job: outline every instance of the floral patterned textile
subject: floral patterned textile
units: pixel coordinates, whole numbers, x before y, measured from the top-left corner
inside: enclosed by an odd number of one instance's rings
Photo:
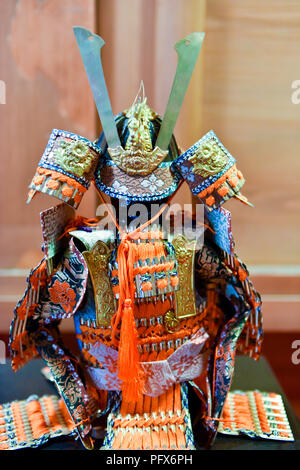
[[[164,162],[160,164],[150,176],[138,176],[132,177],[128,175],[111,162],[102,166],[100,164],[95,174],[95,181],[98,188],[105,193],[112,197],[126,197],[126,199],[136,201],[153,201],[162,199],[171,195],[176,189],[181,179],[179,172],[173,166],[170,162]]]
[[[41,300],[39,305],[36,310],[36,314],[44,318],[46,323],[48,323],[55,319],[69,318],[75,313],[82,300],[85,293],[87,283],[88,271],[84,258],[74,244],[73,240],[70,240],[68,250],[65,252],[61,269],[57,271],[52,275],[45,294]]]
[[[91,409],[93,405],[78,372],[76,364],[76,359],[67,354],[59,343],[54,337],[51,331],[46,329],[41,329],[35,335],[35,343],[38,350],[45,363],[50,369],[52,375],[56,385],[74,422],[81,436],[85,436],[91,429],[90,419],[91,417]]]
[[[161,361],[147,362],[141,362],[142,370],[146,373],[145,377],[144,394],[151,396],[158,396],[168,390],[173,384],[189,380],[199,376],[203,372],[207,359],[207,354],[202,352],[203,348],[208,336],[203,330],[199,330],[190,341],[187,341],[165,360]],[[89,349],[89,353],[97,359],[103,367],[103,369],[90,367],[86,370],[97,388],[109,390],[120,389],[120,382],[117,376],[117,368],[118,354],[115,349],[109,348],[99,341]]]

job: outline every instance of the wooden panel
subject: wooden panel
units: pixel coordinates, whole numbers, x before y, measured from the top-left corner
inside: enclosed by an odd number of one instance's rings
[[[276,295],[287,296],[285,295],[294,296],[300,293],[300,276],[295,276],[285,277],[281,275],[277,276],[271,276],[263,275],[261,276],[251,276],[254,282],[256,290],[259,292],[263,292],[264,295],[272,296]]]
[[[190,1],[187,8],[187,1],[181,0],[176,0],[172,2],[172,16],[170,13],[170,2],[158,1],[155,2],[155,24],[154,47],[154,60],[153,65],[155,72],[155,79],[153,84],[155,92],[154,97],[155,108],[162,116],[166,107],[173,80],[175,73],[177,61],[177,55],[174,49],[175,43],[180,39],[195,31],[204,31],[205,27],[205,8],[206,2],[195,0]],[[204,45],[196,64],[190,84],[176,125],[175,132],[179,145],[186,149],[195,143],[202,136],[198,134],[202,124],[203,56]]]
[[[182,38],[195,31],[204,31],[205,27],[205,13],[206,1],[191,0],[188,5],[185,0],[176,0],[172,1],[172,7],[168,1],[156,0],[155,5],[155,19],[154,52],[153,68],[155,72],[153,83],[154,91],[154,100],[155,110],[162,115],[164,114],[176,69],[177,59],[177,55],[174,46],[177,41]],[[192,146],[201,136],[202,116],[203,67],[204,47],[203,46],[196,64],[182,107],[174,132],[178,144],[184,151]],[[178,203],[183,204],[192,202],[191,192],[185,183],[179,191],[174,199],[174,203]],[[172,14],[170,14],[170,6],[172,10]]]
[[[6,105],[0,105],[0,140],[1,144],[0,191],[0,218],[1,222],[0,235],[0,266],[8,268],[17,267],[31,267],[41,256],[40,247],[41,239],[39,221],[39,211],[59,202],[46,195],[37,196],[32,202],[30,206],[26,206],[27,188],[53,128],[59,128],[80,134],[91,139],[95,139],[95,110],[88,83],[73,34],[72,26],[77,24],[94,29],[94,1],[74,0],[42,0],[11,0],[0,4],[1,29],[0,33],[1,47],[0,55],[1,71],[1,79],[6,83]],[[95,197],[92,189],[83,202],[80,211],[87,215],[95,213]]]
[[[300,107],[291,102],[292,82],[300,77],[300,63],[298,59],[300,44],[300,2],[287,0],[274,1],[270,0],[212,0],[207,3],[207,32],[205,50],[204,122],[203,133],[213,128],[224,144],[238,159],[238,165],[248,180],[243,191],[255,205],[255,210],[245,207],[235,201],[230,202],[225,206],[232,211],[233,229],[239,255],[249,264],[298,264],[300,259],[299,240],[300,220],[299,216],[300,190],[299,181],[300,161],[299,157],[300,149]]]
[[[151,41],[153,33],[153,20],[154,2],[147,2],[143,0],[111,0],[109,3],[103,0],[98,3],[97,18],[98,32],[105,41],[105,46],[102,54],[103,66],[114,115],[126,109],[133,103],[139,88],[141,80],[144,81],[148,104],[153,107],[153,42]]]
[[[263,321],[264,331],[271,332],[300,332],[300,300],[298,295],[298,298],[284,296],[273,296],[271,297],[262,295],[263,307]]]

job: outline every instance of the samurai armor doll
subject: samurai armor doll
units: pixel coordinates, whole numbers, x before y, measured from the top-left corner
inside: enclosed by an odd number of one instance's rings
[[[58,198],[59,204],[41,213],[43,255],[41,263],[29,273],[25,294],[16,306],[10,332],[10,347],[13,370],[17,370],[33,358],[41,357],[45,364],[45,371],[56,386],[60,397],[35,397],[3,407],[19,424],[12,428],[9,439],[0,443],[0,449],[42,445],[51,437],[67,434],[79,438],[86,449],[194,449],[212,446],[232,380],[236,353],[259,359],[262,340],[261,300],[251,281],[246,267],[236,254],[231,228],[231,215],[223,204],[232,197],[247,205],[251,205],[240,191],[245,181],[232,156],[212,130],[208,132],[186,151],[181,151],[172,132],[204,37],[204,33],[193,33],[177,43],[178,65],[164,118],[160,118],[148,105],[142,86],[133,104],[127,110],[113,116],[101,65],[101,48],[104,43],[100,37],[81,27],[74,27],[74,32],[95,100],[103,131],[96,142],[66,131],[54,129],[30,185],[28,202],[40,192]],[[172,205],[170,201],[184,182],[192,193],[194,210],[189,214],[190,230],[178,231],[178,217],[172,217],[166,231],[163,219]],[[103,211],[101,216],[89,220],[75,212],[91,182],[96,186]],[[65,318],[73,318],[78,350],[66,349],[59,327]],[[136,207],[146,215],[142,221],[137,214]]]

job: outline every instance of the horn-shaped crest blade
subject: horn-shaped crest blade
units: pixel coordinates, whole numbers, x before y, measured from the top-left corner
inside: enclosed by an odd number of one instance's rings
[[[175,75],[166,110],[164,116],[156,143],[156,146],[163,150],[167,150],[171,139],[172,135],[182,104],[189,83],[202,45],[204,39],[205,33],[201,32],[195,32],[178,41],[175,45],[175,49],[178,55],[178,61]]]
[[[94,99],[101,122],[104,134],[109,147],[113,148],[119,146],[120,142],[113,114],[104,76],[101,60],[101,49],[105,43],[103,39],[99,36],[82,27],[73,27],[74,32],[80,52],[83,63],[87,74]]]

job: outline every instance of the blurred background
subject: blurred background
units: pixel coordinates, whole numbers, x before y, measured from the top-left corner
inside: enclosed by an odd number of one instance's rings
[[[254,210],[235,201],[225,204],[232,214],[232,227],[238,255],[248,265],[255,287],[262,293],[265,335],[264,352],[296,411],[300,415],[300,356],[293,347],[300,348],[300,250],[299,246],[300,218],[300,95],[297,91],[300,87],[300,0],[23,0],[0,0],[0,138],[1,154],[0,177],[0,339],[6,341],[14,306],[23,293],[28,269],[36,265],[42,256],[39,212],[57,203],[47,195],[36,196],[30,206],[26,205],[27,188],[53,128],[71,131],[94,140],[100,132],[100,125],[89,86],[72,31],[73,24],[83,26],[101,35],[107,43],[102,50],[103,65],[114,114],[122,111],[132,103],[143,78],[149,105],[160,114],[164,113],[176,67],[177,57],[173,47],[176,41],[194,31],[206,31],[205,41],[176,126],[175,135],[180,146],[186,150],[212,128],[225,146],[238,159],[238,166],[247,179],[243,192],[255,206]],[[94,216],[98,201],[92,187],[80,205],[80,215]],[[184,186],[177,197],[190,202],[190,193]],[[72,323],[66,321],[62,327],[66,335],[72,331]]]

